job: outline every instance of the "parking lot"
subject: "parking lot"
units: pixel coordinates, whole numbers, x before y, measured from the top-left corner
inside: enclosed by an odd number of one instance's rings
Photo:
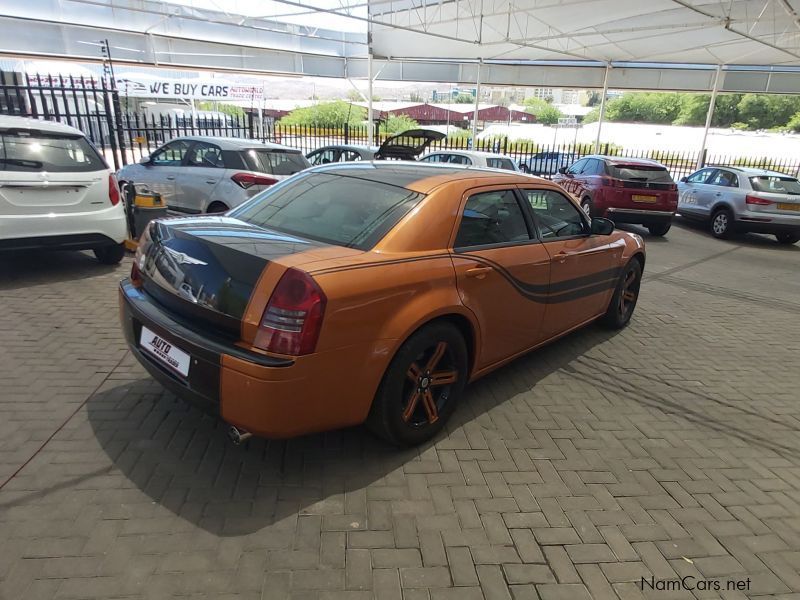
[[[99,266],[87,253],[21,254],[0,264],[0,587],[0,598],[288,598],[579,599],[800,597],[800,283],[800,246],[779,247],[772,237],[749,235],[725,243],[697,227],[680,223],[664,238],[647,237],[648,259],[639,307],[630,326],[617,334],[592,326],[515,362],[473,385],[444,435],[420,449],[397,451],[358,428],[282,442],[253,440],[238,448],[227,442],[223,427],[166,393],[129,355],[119,330],[116,285],[131,266],[127,258],[119,268]],[[722,591],[650,590],[642,581],[664,582],[689,575],[685,582],[718,581]]]

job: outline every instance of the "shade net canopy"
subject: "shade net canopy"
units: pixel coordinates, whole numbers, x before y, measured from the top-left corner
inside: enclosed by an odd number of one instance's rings
[[[434,57],[455,59],[556,60],[724,65],[800,66],[800,0],[369,0],[369,15],[373,22],[372,46],[375,56],[426,59]]]

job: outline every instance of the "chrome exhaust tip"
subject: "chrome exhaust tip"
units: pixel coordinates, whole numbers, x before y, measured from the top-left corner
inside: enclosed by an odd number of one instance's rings
[[[251,437],[252,437],[252,433],[240,430],[234,426],[230,426],[228,430],[228,436],[231,441],[234,445],[240,445]]]

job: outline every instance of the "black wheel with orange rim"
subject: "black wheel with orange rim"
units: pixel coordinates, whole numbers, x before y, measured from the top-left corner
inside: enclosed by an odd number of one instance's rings
[[[642,274],[641,262],[635,257],[624,268],[603,320],[605,324],[614,329],[620,329],[626,326],[632,317],[639,296]]]
[[[396,445],[410,446],[424,442],[434,436],[443,426],[456,407],[466,383],[467,375],[467,349],[462,335],[452,324],[444,321],[430,324],[417,331],[401,346],[387,370],[374,400],[367,424],[379,436]]]

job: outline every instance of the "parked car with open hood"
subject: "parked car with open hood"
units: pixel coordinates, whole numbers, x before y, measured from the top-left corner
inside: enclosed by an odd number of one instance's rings
[[[43,248],[85,250],[91,248],[101,263],[116,264],[123,258],[127,227],[116,179],[103,158],[79,130],[59,123],[0,115],[0,250]]]
[[[577,200],[586,214],[590,216],[604,216],[618,223],[628,223],[644,225],[654,236],[663,236],[670,230],[672,220],[677,208],[677,187],[665,166],[653,160],[597,155],[582,158],[567,168],[561,168],[553,179]]]
[[[173,139],[136,164],[126,166],[118,172],[120,186],[134,185],[137,190],[161,194],[170,210],[190,214],[224,212],[239,205],[270,186],[311,166],[300,151],[281,145],[237,138],[187,136]]]
[[[738,231],[773,234],[781,244],[793,244],[800,241],[800,182],[794,177],[778,172],[759,169],[720,166],[704,168],[680,180],[678,212],[684,217],[708,222],[714,237],[725,238]]]
[[[426,150],[431,143],[446,138],[445,134],[433,130],[423,129],[414,129],[389,137],[379,146],[354,145],[350,144],[324,146],[309,153],[305,156],[313,166],[342,162],[365,161],[390,159],[401,160],[416,160],[419,155]]]
[[[645,259],[642,239],[636,234],[614,230],[613,223],[603,218],[590,219],[556,184],[514,172],[416,163],[377,161],[316,167],[281,183],[224,216],[154,220],[141,240],[129,279],[120,288],[122,327],[133,354],[157,380],[180,396],[197,403],[233,426],[230,437],[239,441],[251,434],[282,438],[367,422],[374,431],[395,444],[416,444],[435,436],[456,408],[465,385],[522,354],[599,318],[612,328],[625,327],[634,312]]]

